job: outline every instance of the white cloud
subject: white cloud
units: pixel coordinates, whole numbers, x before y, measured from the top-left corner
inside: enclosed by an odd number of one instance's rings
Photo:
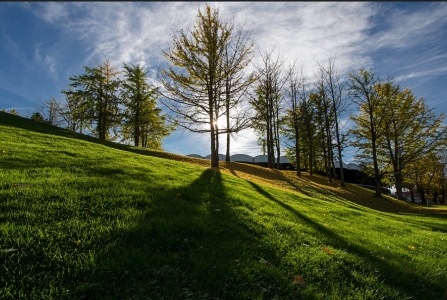
[[[46,55],[44,62],[48,67],[51,73],[57,77],[56,67],[55,66],[55,62],[54,58],[49,55]]]
[[[397,48],[410,47],[419,44],[426,43],[435,39],[437,39],[437,33],[443,33],[444,28],[447,23],[447,3],[433,3],[424,9],[420,9],[412,13],[405,10],[396,10],[389,13],[389,18],[380,19],[390,28],[379,32],[371,36],[368,45],[373,49],[378,49],[384,47]]]
[[[330,54],[338,54],[340,67],[343,71],[351,68],[355,65],[371,63],[361,50],[361,44],[366,38],[364,31],[369,28],[369,20],[374,13],[374,5],[367,3],[271,3],[222,3],[210,3],[211,6],[219,7],[223,19],[235,18],[236,23],[245,23],[245,29],[252,32],[257,48],[266,50],[276,43],[285,57],[292,59],[299,57],[308,73],[314,66],[314,61],[324,59]],[[166,3],[110,3],[42,3],[35,13],[46,21],[62,27],[74,39],[80,39],[91,46],[89,55],[85,60],[85,64],[91,64],[93,59],[100,60],[110,58],[114,64],[146,62],[148,67],[156,67],[159,61],[163,61],[161,50],[171,43],[173,32],[193,25],[199,8],[203,8],[203,3],[170,2]]]
[[[367,3],[307,3],[294,2],[290,3],[251,3],[240,6],[236,3],[228,4],[229,15],[232,11],[240,22],[246,19],[246,30],[252,30],[258,49],[267,50],[274,45],[278,45],[283,56],[291,60],[298,58],[304,69],[305,73],[311,76],[315,65],[315,60],[323,60],[332,54],[337,54],[339,66],[342,71],[350,69],[355,65],[362,64],[370,64],[371,62],[361,49],[361,44],[367,37],[364,32],[370,27],[369,20],[374,14],[374,5]]]
[[[384,12],[384,4],[365,2],[289,2],[210,2],[211,7],[219,7],[222,17],[227,20],[234,18],[236,23],[245,23],[245,29],[252,32],[256,47],[262,51],[268,50],[276,44],[284,57],[291,61],[297,59],[310,81],[316,66],[316,61],[326,61],[329,55],[337,55],[337,66],[343,75],[349,70],[373,66],[372,53],[382,49],[400,49],[430,42],[437,38],[447,23],[447,3],[433,3],[420,10],[412,12],[391,10]],[[157,83],[156,68],[165,61],[160,50],[171,44],[173,33],[181,29],[193,26],[199,8],[203,8],[206,3],[169,2],[165,3],[159,2],[142,3],[134,2],[50,2],[28,5],[38,17],[60,28],[65,39],[77,42],[81,40],[87,53],[83,65],[91,65],[93,60],[100,62],[109,57],[114,65],[120,68],[123,62],[143,65],[149,73],[153,83]],[[446,71],[445,63],[433,68],[427,68],[426,63],[430,61],[443,62],[446,54],[443,48],[432,56],[428,55],[421,60],[410,62],[422,66],[396,78],[400,80],[425,76],[436,76]],[[252,155],[259,155],[259,148],[256,144],[256,138],[253,132],[244,132],[236,142],[232,141],[232,154],[237,152]],[[193,135],[186,134],[182,139],[185,146],[175,145],[172,138],[166,144],[177,152],[196,145],[206,145],[208,141]],[[57,74],[59,66],[56,62],[54,53],[39,53],[41,59],[51,71]],[[254,63],[259,60],[259,52],[255,51]],[[10,49],[17,49],[11,40]],[[18,56],[24,58],[24,53],[16,52]],[[409,63],[402,66],[402,70],[411,64]]]
[[[39,15],[39,16],[48,22],[53,23],[60,21],[62,21],[68,17],[69,13],[66,5],[61,4],[63,3],[53,2],[46,2],[45,5],[44,9],[35,12]]]
[[[447,74],[447,65],[436,68],[422,71],[412,72],[408,74],[403,75],[396,78],[396,81],[400,81],[412,78],[428,77],[432,76],[436,76],[444,74]]]
[[[43,64],[46,71],[47,71],[55,78],[53,79],[57,79],[57,73],[56,62],[53,56],[49,55],[50,54],[45,54],[45,57],[42,56],[41,51],[41,44],[37,44],[35,48],[34,54],[34,58],[39,64]]]

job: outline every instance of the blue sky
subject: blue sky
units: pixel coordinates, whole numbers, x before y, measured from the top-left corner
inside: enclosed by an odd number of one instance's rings
[[[369,68],[382,77],[393,76],[396,83],[413,90],[417,97],[424,97],[428,105],[438,113],[447,112],[447,3],[443,2],[315,2],[232,2],[228,3],[208,2],[213,7],[218,7],[223,18],[234,18],[236,23],[245,23],[246,30],[251,30],[256,47],[253,63],[259,62],[259,51],[266,51],[276,44],[285,59],[291,62],[297,59],[307,77],[312,78],[316,68],[316,62],[326,60],[329,55],[337,55],[336,65],[343,76],[349,71],[364,67]],[[158,85],[156,77],[159,67],[166,63],[161,53],[172,40],[172,31],[193,26],[199,8],[203,8],[206,2],[149,2],[145,3],[119,2],[18,2],[0,2],[0,109],[16,109],[20,114],[27,116],[40,107],[39,101],[45,101],[51,96],[62,100],[61,90],[66,88],[69,76],[82,74],[84,65],[91,66],[108,58],[116,67],[121,68],[123,63],[142,64],[149,72],[151,83]],[[164,141],[163,148],[167,151],[182,154],[209,155],[209,137],[177,131]],[[237,140],[232,142],[232,154],[243,153],[254,156],[261,154],[254,134],[249,130],[241,133]],[[354,149],[349,149],[345,154],[347,160],[351,160]],[[224,143],[220,151],[224,153]]]

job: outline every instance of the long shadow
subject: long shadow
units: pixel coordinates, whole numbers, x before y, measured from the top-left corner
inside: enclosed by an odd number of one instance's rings
[[[324,235],[331,242],[333,246],[346,249],[350,252],[355,253],[366,259],[380,270],[379,272],[384,279],[385,283],[393,287],[402,287],[402,290],[405,290],[405,286],[408,286],[408,282],[413,282],[419,285],[419,289],[413,289],[412,292],[414,295],[415,299],[424,299],[434,291],[437,291],[440,295],[445,287],[436,285],[426,279],[414,274],[411,275],[404,269],[408,266],[402,266],[399,268],[375,256],[371,255],[371,249],[346,240],[341,236],[329,229],[299,212],[291,206],[278,200],[260,186],[255,183],[248,181],[259,193],[292,213],[299,219],[303,221],[313,228]],[[392,277],[388,276],[392,273]]]
[[[144,205],[139,203],[142,213],[131,229],[113,234],[116,240],[113,247],[101,254],[96,261],[97,268],[84,274],[83,279],[76,282],[81,288],[76,292],[76,296],[86,299],[128,299],[132,297],[158,299],[250,299],[262,294],[265,299],[271,299],[276,295],[283,299],[288,299],[295,295],[296,287],[290,284],[290,278],[285,278],[281,271],[266,265],[260,269],[258,265],[261,253],[273,252],[270,245],[261,243],[261,237],[255,229],[235,212],[225,188],[221,173],[207,168],[195,180],[187,180],[192,175],[185,172],[185,184],[172,187],[168,185],[148,188],[146,192],[152,199]],[[92,282],[100,282],[101,287],[91,287]]]
[[[312,186],[311,190],[317,194],[325,195],[327,198],[319,198],[322,200],[336,201],[345,206],[358,210],[371,209],[387,213],[420,213],[432,215],[439,214],[443,214],[443,212],[437,211],[422,211],[419,209],[392,202],[384,198],[377,198],[372,201],[364,201],[359,196],[349,197],[345,197],[329,190],[334,186],[319,183]],[[286,176],[279,170],[263,168],[247,164],[237,163],[224,163],[223,166],[232,174],[239,177],[236,172],[253,174],[259,177],[286,183],[295,191],[310,197],[316,197],[315,193],[309,192],[305,186],[301,185],[297,182],[292,180]],[[343,189],[348,193],[357,194],[355,190],[349,187]],[[298,180],[309,181],[309,180],[301,176]]]
[[[267,253],[274,257],[276,247],[263,241],[261,232],[243,216],[244,207],[238,207],[242,212],[236,213],[235,201],[226,192],[226,183],[220,172],[209,169],[191,174],[190,169],[175,169],[184,181],[169,183],[166,177],[162,185],[151,184],[151,175],[142,169],[136,174],[140,178],[139,187],[145,191],[145,196],[127,197],[118,201],[112,198],[121,195],[110,195],[104,198],[79,199],[75,210],[61,212],[60,220],[68,224],[81,219],[85,221],[101,217],[102,222],[111,222],[113,226],[92,239],[88,244],[89,233],[82,237],[82,243],[75,247],[72,241],[59,241],[68,245],[62,249],[69,252],[74,261],[80,261],[80,266],[71,266],[56,255],[49,255],[37,247],[29,247],[29,252],[34,258],[25,255],[21,267],[25,271],[27,264],[32,266],[29,276],[41,276],[41,284],[34,289],[44,289],[48,281],[56,281],[60,287],[67,290],[65,299],[272,299],[296,299],[297,287],[291,284],[291,278],[286,278],[284,268],[259,264],[259,259]],[[387,272],[400,275],[403,282],[416,280],[427,285],[414,295],[423,300],[427,289],[439,290],[438,286],[426,282],[421,277],[414,278],[393,266],[378,260],[368,252],[366,247],[351,245],[348,250],[367,259],[379,268],[385,279]],[[347,246],[345,240],[330,230],[297,211],[291,206],[278,200],[261,186],[248,181],[258,194],[292,212],[298,218],[322,234],[334,245]],[[50,276],[59,269],[69,270],[55,278]],[[400,286],[400,281],[389,280],[386,284]],[[117,170],[104,170],[106,175]],[[131,215],[123,215],[125,211],[130,211]],[[25,201],[32,200],[30,195]],[[47,241],[43,235],[42,242]],[[62,202],[68,199],[57,199]]]

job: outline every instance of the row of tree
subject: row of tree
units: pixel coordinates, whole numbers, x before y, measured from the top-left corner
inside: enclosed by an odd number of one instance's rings
[[[173,38],[173,46],[163,53],[171,64],[169,68],[161,71],[161,81],[163,85],[162,102],[171,111],[170,118],[184,128],[194,132],[209,133],[211,137],[211,167],[218,166],[219,134],[227,135],[227,160],[229,160],[230,136],[248,127],[253,128],[259,137],[259,144],[268,157],[268,167],[279,166],[281,146],[286,143],[286,153],[297,165],[297,175],[301,176],[301,170],[326,172],[329,181],[338,177],[344,187],[343,160],[343,149],[350,145],[359,149],[357,158],[363,161],[365,169],[370,170],[375,180],[375,194],[381,196],[382,180],[392,180],[396,185],[398,197],[403,198],[402,189],[404,184],[411,185],[409,173],[416,174],[415,163],[431,155],[439,158],[446,141],[446,127],[442,124],[443,114],[436,116],[425,103],[423,98],[417,99],[410,90],[401,88],[390,79],[382,80],[371,71],[363,69],[349,73],[344,84],[335,64],[335,58],[331,57],[326,63],[320,63],[312,81],[306,78],[294,65],[288,67],[275,50],[261,54],[262,62],[253,66],[253,72],[248,72],[253,52],[253,43],[249,35],[244,35],[242,29],[222,20],[218,12],[207,5],[203,13],[199,10],[194,29],[189,31],[180,30]],[[355,125],[347,132],[341,128],[342,119],[353,104],[359,113],[349,116]],[[219,126],[221,118],[226,119],[225,126]]]
[[[147,73],[139,66],[124,64],[123,71],[118,71],[107,61],[95,67],[84,67],[85,74],[69,77],[70,83],[67,90],[61,91],[65,96],[65,105],[52,98],[45,105],[49,115],[44,121],[55,125],[61,117],[70,130],[82,132],[84,129],[102,139],[132,142],[137,146],[161,149],[161,142],[177,125],[192,132],[210,134],[211,167],[218,166],[219,136],[226,136],[226,160],[230,161],[230,139],[246,128],[254,129],[263,152],[268,156],[268,168],[279,167],[279,160],[284,144],[286,156],[294,162],[299,177],[303,169],[309,173],[324,172],[330,181],[338,177],[342,188],[345,184],[343,167],[343,151],[348,145],[358,149],[357,157],[375,181],[375,194],[380,197],[383,184],[395,183],[399,199],[403,197],[402,190],[404,186],[416,187],[422,196],[428,192],[444,197],[446,182],[445,166],[446,128],[442,123],[444,114],[437,116],[425,103],[423,98],[417,99],[409,89],[403,89],[389,78],[382,80],[370,70],[361,69],[351,73],[343,80],[333,57],[319,64],[313,78],[307,78],[295,64],[287,65],[275,49],[261,54],[261,63],[251,64],[254,44],[250,34],[244,33],[243,27],[222,20],[218,11],[207,5],[203,13],[199,9],[195,26],[192,30],[181,30],[173,36],[173,45],[162,53],[171,64],[167,69],[162,69],[159,76],[162,87],[151,87],[148,83]],[[341,124],[346,121],[349,107],[359,112],[349,116],[355,125],[348,131]],[[161,101],[170,114],[163,115],[156,102]],[[44,118],[37,112],[32,117],[39,120]]]
[[[161,110],[157,105],[157,100],[159,96],[158,88],[152,87],[148,84],[147,74],[140,65],[130,65],[124,64],[123,71],[119,71],[112,67],[108,59],[95,67],[84,67],[86,73],[76,76],[69,77],[70,83],[67,90],[61,91],[65,98],[64,105],[53,97],[42,105],[47,115],[45,119],[39,111],[32,114],[31,118],[37,120],[60,126],[63,122],[69,130],[81,132],[86,130],[101,139],[106,140],[119,140],[123,142],[133,142],[135,146],[139,146],[157,149],[161,149],[163,138],[169,135],[175,128],[175,124],[169,124]],[[117,78],[123,72],[124,78]]]
[[[370,71],[361,69],[357,74],[349,73],[349,94],[360,109],[360,114],[351,117],[357,126],[350,130],[355,139],[352,144],[363,150],[358,157],[367,163],[371,164],[376,183],[376,195],[380,196],[380,190],[381,180],[385,175],[392,174],[392,180],[395,184],[398,198],[403,199],[402,188],[404,184],[404,174],[408,173],[407,183],[415,183],[411,175],[420,173],[419,162],[426,161],[426,157],[437,157],[436,165],[445,161],[444,157],[447,143],[446,136],[446,127],[443,123],[444,114],[436,115],[430,107],[425,103],[423,98],[417,99],[411,90],[402,88],[390,79],[381,80]],[[423,189],[419,189],[422,198],[424,194]]]

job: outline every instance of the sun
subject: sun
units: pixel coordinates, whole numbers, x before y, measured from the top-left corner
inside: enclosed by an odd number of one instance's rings
[[[226,128],[226,121],[225,117],[221,117],[216,121],[214,121],[215,125],[217,123],[219,129]]]

